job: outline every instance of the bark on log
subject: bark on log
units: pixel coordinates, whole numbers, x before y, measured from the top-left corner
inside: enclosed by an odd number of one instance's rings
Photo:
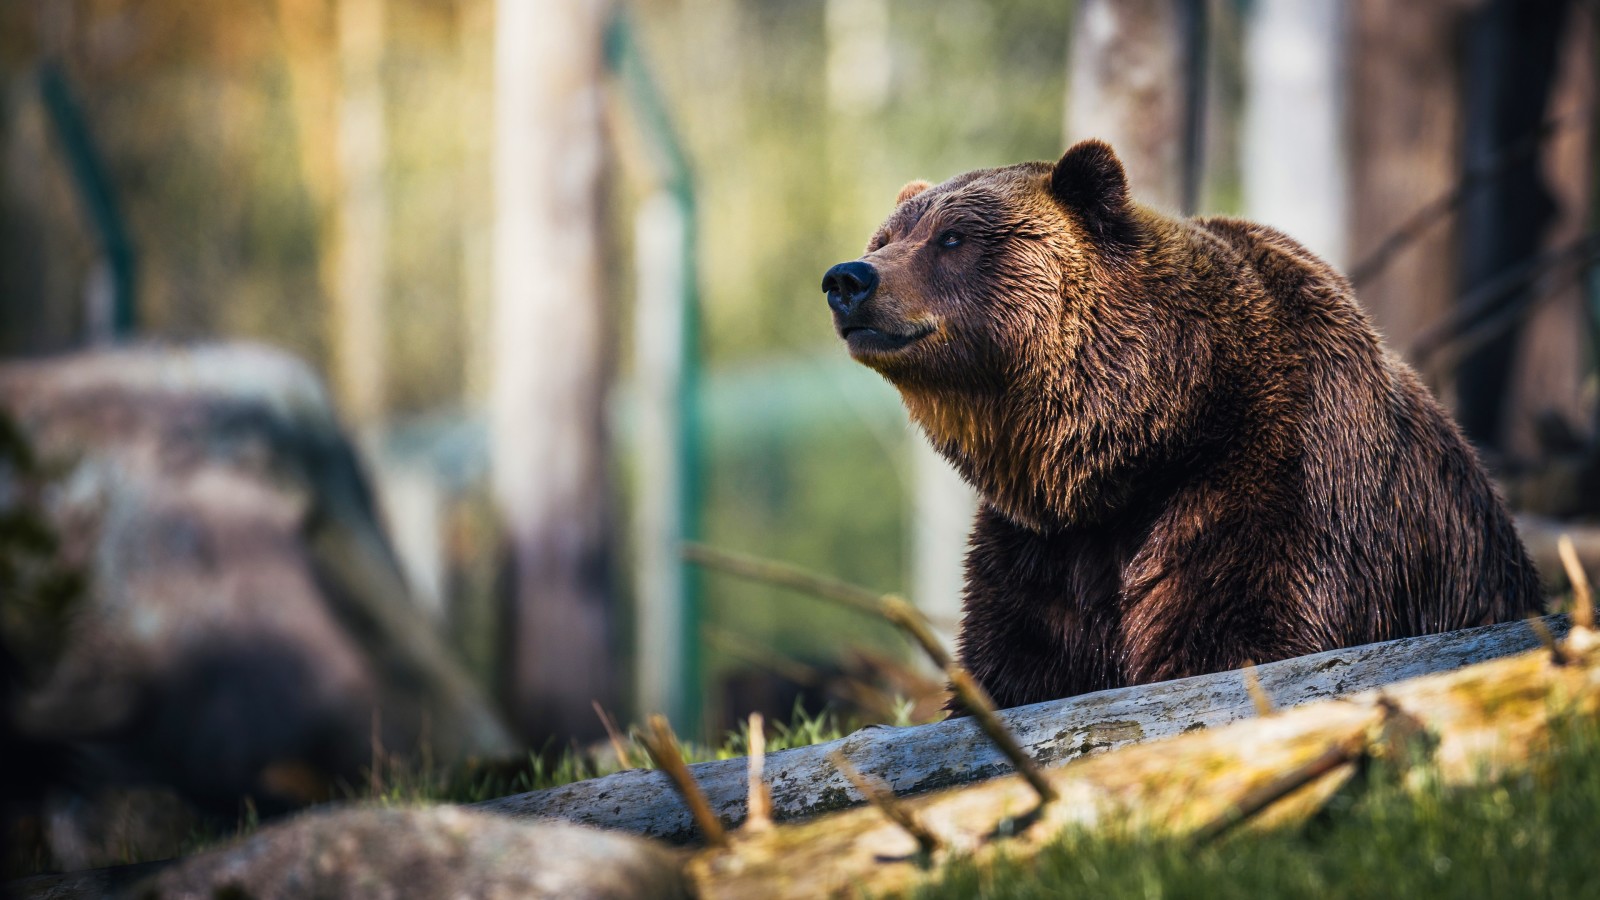
[[[1033,789],[1016,776],[911,801],[905,808],[945,847],[982,865],[1000,857],[1029,859],[1065,829],[1111,823],[1117,828],[1206,839],[1258,811],[1255,823],[1296,821],[1314,811],[1351,776],[1363,752],[1405,758],[1418,748],[1431,747],[1431,776],[1448,785],[1475,782],[1526,765],[1535,749],[1545,745],[1552,721],[1561,716],[1593,716],[1600,707],[1600,641],[1593,631],[1579,630],[1562,649],[1562,664],[1542,650],[1429,676],[1357,695],[1088,760],[1048,774],[1061,799],[1039,810]],[[702,850],[687,865],[700,897],[876,896],[903,890],[938,876],[938,866],[922,866],[917,840],[874,810],[864,808],[752,835],[738,835],[730,850]]]
[[[604,738],[590,703],[616,708],[615,609],[606,581],[609,535],[607,439],[603,410],[611,370],[602,240],[602,178],[606,157],[603,118],[603,37],[610,6],[601,0],[574,2],[500,0],[496,7],[494,382],[490,406],[492,484],[510,545],[506,685],[514,725],[532,747],[548,737]]]
[[[1001,755],[969,718],[906,728],[871,727],[834,742],[767,755],[765,764],[776,818],[781,822],[866,803],[864,799],[827,758],[840,751],[859,769],[888,783],[899,796],[985,780],[1011,771]],[[1025,751],[1047,767],[1124,746],[1220,726],[1255,716],[1255,707],[1240,672],[1229,672],[1119,689],[1003,711],[1001,715]],[[1508,624],[1407,639],[1324,653],[1262,665],[1258,670],[1261,685],[1278,710],[1339,697],[1536,648],[1541,638],[1525,623]],[[665,773],[651,770],[629,770],[594,780],[488,801],[483,808],[511,816],[556,818],[676,841],[693,840],[696,833],[690,816]],[[746,813],[746,761],[740,758],[698,764],[690,767],[715,813],[729,827],[742,822]],[[1567,631],[1565,616],[1544,620],[1558,638]]]

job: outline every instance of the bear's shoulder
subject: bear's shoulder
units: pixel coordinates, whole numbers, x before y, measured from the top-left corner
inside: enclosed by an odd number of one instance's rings
[[[1288,286],[1303,286],[1308,282],[1326,286],[1337,292],[1348,294],[1351,287],[1344,275],[1293,237],[1275,228],[1252,221],[1230,217],[1197,217],[1191,221],[1203,231],[1220,241],[1268,282]]]

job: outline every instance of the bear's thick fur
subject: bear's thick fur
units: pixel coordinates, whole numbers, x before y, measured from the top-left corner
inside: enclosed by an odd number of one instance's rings
[[[960,657],[1002,707],[1219,670],[1336,648],[1515,619],[1541,610],[1538,579],[1509,515],[1473,451],[1409,367],[1385,351],[1343,277],[1290,238],[1267,227],[1230,218],[1173,218],[1131,202],[1122,165],[1106,144],[1087,140],[1058,160],[966,173],[936,186],[910,183],[860,259],[831,268],[824,282],[837,329],[855,358],[896,385],[913,419],[983,496],[968,555]]]

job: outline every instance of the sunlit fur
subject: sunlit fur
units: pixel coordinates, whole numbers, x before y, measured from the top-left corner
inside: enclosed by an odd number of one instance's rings
[[[881,285],[851,322],[893,333],[933,332],[900,350],[854,352],[897,387],[913,419],[983,496],[968,555],[960,657],[1002,705],[1011,706],[1124,685],[1211,672],[1334,648],[1520,618],[1541,608],[1536,573],[1481,465],[1452,422],[1404,363],[1386,353],[1343,277],[1284,234],[1246,221],[1172,217],[1130,202],[1122,167],[1105,144],[1085,141],[1055,163],[1032,163],[964,174],[937,186],[909,185],[862,257],[878,269]]]

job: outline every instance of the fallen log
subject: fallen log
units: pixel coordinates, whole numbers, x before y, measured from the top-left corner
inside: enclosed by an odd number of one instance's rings
[[[1046,773],[1056,800],[1041,805],[1037,791],[1016,775],[912,798],[894,797],[881,778],[862,776],[849,739],[832,743],[830,770],[843,782],[846,771],[875,795],[878,808],[840,811],[805,822],[738,830],[724,848],[711,847],[680,856],[696,896],[704,898],[762,896],[776,898],[890,893],[939,876],[939,865],[956,856],[971,856],[980,866],[998,855],[1028,859],[1068,828],[1131,828],[1207,841],[1252,824],[1281,823],[1306,815],[1347,782],[1361,759],[1406,759],[1426,747],[1429,766],[1423,776],[1449,784],[1469,782],[1527,766],[1557,718],[1600,713],[1600,638],[1579,627],[1558,647],[1554,635],[1568,635],[1566,617],[1551,618],[1370,646],[1263,666],[1257,672],[1264,705],[1281,711],[1216,728],[1192,725],[1257,715],[1243,671],[1125,690],[1006,713],[1014,720],[1027,713],[1036,732],[1044,714],[1076,710],[1104,724],[1107,715],[1143,716],[1153,732],[1163,728],[1157,709],[1185,735],[1104,755],[1076,745],[1084,757]],[[5,885],[21,896],[93,896],[123,872],[80,873]],[[891,731],[901,758],[915,758],[907,736],[941,732],[939,726]],[[1318,703],[1307,702],[1319,692],[1333,696],[1375,679],[1381,688]],[[1081,737],[1088,726],[1065,726],[1055,738]],[[628,799],[613,793],[614,815]],[[1114,739],[1128,744],[1139,738],[1121,733]]]
[[[1012,771],[1002,755],[970,719],[960,719],[907,728],[871,727],[830,743],[769,754],[764,761],[776,820],[790,821],[863,804],[867,800],[828,759],[841,752],[856,769],[887,784],[899,797],[986,780]],[[1228,672],[1101,692],[1003,711],[1000,715],[1026,753],[1047,767],[1114,749],[1255,717],[1257,708],[1241,672]],[[1542,637],[1526,623],[1507,624],[1393,641],[1264,664],[1255,670],[1263,691],[1277,710],[1337,698],[1406,680],[1520,653],[1539,646]],[[696,839],[694,822],[666,774],[652,770],[629,770],[593,780],[489,801],[480,808],[515,817],[560,819],[680,842]],[[746,816],[747,761],[739,757],[689,766],[715,815],[728,827],[737,826]],[[1565,615],[1542,619],[1548,631],[1562,637],[1569,626]]]
[[[959,856],[984,865],[998,858],[1028,860],[1068,828],[1109,828],[1208,841],[1249,822],[1284,824],[1307,816],[1350,779],[1364,758],[1416,759],[1422,750],[1427,766],[1420,780],[1448,785],[1474,783],[1525,767],[1547,743],[1554,721],[1600,714],[1600,638],[1581,627],[1555,652],[1547,648],[1373,690],[1075,763],[1046,773],[1060,800],[1042,805],[1024,779],[1012,776],[903,802],[899,817],[914,819],[922,833],[913,835],[875,809],[856,809],[754,834],[737,833],[728,847],[700,850],[686,866],[700,898],[853,896],[893,894],[937,877],[940,863]]]

